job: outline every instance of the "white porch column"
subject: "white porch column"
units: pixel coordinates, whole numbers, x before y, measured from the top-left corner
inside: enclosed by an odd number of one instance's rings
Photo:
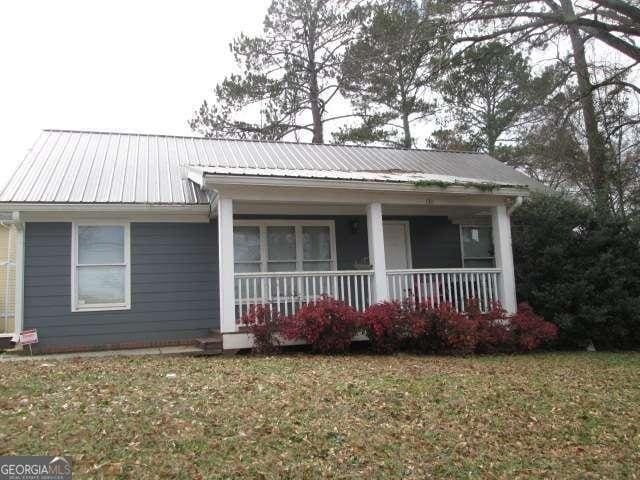
[[[18,223],[15,225],[16,231],[15,266],[15,293],[14,316],[14,326],[15,334],[18,335],[24,328],[24,271],[25,257],[24,253],[25,247],[25,231],[26,225],[23,223]]]
[[[510,313],[515,313],[517,308],[514,267],[512,245],[510,219],[506,206],[500,205],[492,208],[492,222],[493,240],[495,252],[496,267],[502,270],[499,276],[500,300],[503,308]]]
[[[234,261],[233,222],[233,200],[229,198],[218,198],[218,227],[219,261],[220,327],[221,333],[236,332],[237,328],[235,314]]]
[[[374,272],[373,293],[372,298],[374,302],[380,302],[388,300],[388,284],[386,274],[386,265],[384,243],[384,238],[382,212],[382,207],[380,203],[372,203],[367,206],[367,226],[368,236],[369,256]]]

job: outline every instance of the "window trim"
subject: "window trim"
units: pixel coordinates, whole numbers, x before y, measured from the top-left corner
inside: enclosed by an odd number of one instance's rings
[[[257,219],[255,220],[245,219],[234,220],[234,228],[237,226],[258,227],[260,239],[260,273],[267,273],[268,257],[267,227],[273,226],[294,227],[296,236],[296,272],[306,271],[302,268],[305,261],[303,257],[302,230],[303,227],[323,226],[329,228],[330,242],[330,252],[331,258],[328,260],[331,267],[331,271],[337,271],[337,255],[335,229],[335,220],[298,220],[276,219]],[[259,263],[257,262],[236,262],[234,257],[234,272],[235,270],[235,263]],[[307,261],[323,261],[316,259],[311,259]]]
[[[71,274],[71,312],[78,312],[131,310],[131,261],[130,222],[126,221],[116,221],[112,220],[104,221],[83,221],[77,222],[72,222]],[[83,305],[78,304],[78,280],[77,276],[78,266],[78,228],[83,226],[118,226],[124,228],[124,241],[125,293],[125,301],[122,303],[110,303]]]
[[[492,225],[484,224],[460,224],[459,227],[460,249],[461,253],[461,264],[462,268],[474,268],[472,267],[465,267],[465,260],[493,260],[493,267],[488,268],[496,268],[495,246],[493,244],[493,234],[491,234],[491,238],[492,246],[494,250],[494,255],[489,257],[469,257],[465,256],[464,246],[464,242],[463,229],[468,228],[487,229],[492,232]]]

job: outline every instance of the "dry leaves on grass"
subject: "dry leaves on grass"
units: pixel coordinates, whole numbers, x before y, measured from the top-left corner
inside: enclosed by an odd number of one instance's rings
[[[5,364],[1,370],[0,454],[70,454],[77,477],[128,478],[336,478],[369,476],[375,478],[465,478],[471,477],[510,478],[550,477],[563,478],[636,478],[640,465],[640,354],[550,354],[513,357],[450,358],[405,356],[303,356],[212,358],[159,357],[92,359],[48,363],[47,368],[31,362]]]

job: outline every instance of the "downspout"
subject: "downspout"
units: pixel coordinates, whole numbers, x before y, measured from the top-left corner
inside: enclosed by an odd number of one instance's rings
[[[209,219],[211,223],[215,217],[217,217],[218,196],[215,192],[207,191],[207,195],[209,206]]]
[[[523,197],[521,196],[517,196],[514,201],[514,202],[507,210],[508,215],[511,216],[512,213],[523,204]]]

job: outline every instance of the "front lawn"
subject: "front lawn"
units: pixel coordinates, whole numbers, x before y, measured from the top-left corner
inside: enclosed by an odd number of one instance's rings
[[[465,358],[417,356],[305,356],[210,358],[164,357],[87,359],[54,362],[44,357],[34,362],[0,363],[0,455],[63,454],[74,458],[74,478],[308,478],[329,477],[352,478],[636,478],[640,469],[640,354],[590,354],[584,353]]]

